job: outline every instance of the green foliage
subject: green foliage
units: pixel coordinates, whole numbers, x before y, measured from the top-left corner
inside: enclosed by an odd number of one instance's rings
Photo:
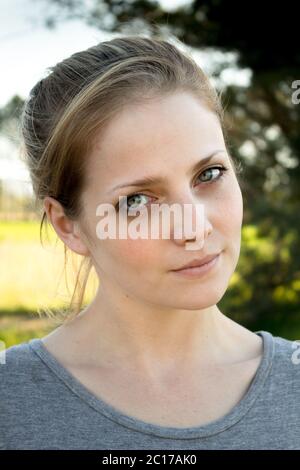
[[[279,239],[279,231],[277,227],[270,228],[268,232],[258,226],[248,225],[242,228],[241,252],[238,265],[230,283],[230,287],[220,303],[220,308],[237,321],[252,329],[265,326],[273,331],[290,331],[289,335],[293,336],[297,333],[300,337],[300,285],[298,260],[294,260],[292,254],[296,249],[298,237],[293,228]],[[288,326],[293,324],[293,328]]]
[[[5,343],[5,348],[27,341],[32,338],[40,338],[45,335],[49,333],[53,328],[52,322],[47,319],[40,319],[37,314],[33,315],[29,310],[26,315],[21,316],[17,315],[11,315],[8,317],[0,317],[0,340]]]

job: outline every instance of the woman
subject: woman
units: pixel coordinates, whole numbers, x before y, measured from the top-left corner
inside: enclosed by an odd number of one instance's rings
[[[129,36],[107,41],[75,54],[51,68],[51,73],[34,87],[24,108],[22,118],[24,149],[37,201],[44,209],[42,224],[46,217],[66,247],[82,256],[88,273],[93,266],[99,279],[98,291],[92,302],[82,311],[80,301],[65,322],[46,336],[6,349],[6,365],[1,366],[2,399],[0,444],[2,448],[125,449],[300,449],[300,414],[299,401],[300,367],[293,362],[294,343],[265,331],[253,332],[226,317],[217,305],[225,293],[239,259],[243,206],[237,168],[226,147],[223,112],[219,98],[208,79],[193,59],[166,40]],[[142,219],[154,224],[150,206],[174,203],[191,207],[192,222],[196,222],[197,208],[203,207],[203,245],[186,248],[197,237],[191,229],[176,238],[173,223],[167,238],[99,237],[99,204],[110,205],[120,217],[116,226],[136,220],[131,209],[144,209]],[[192,261],[199,267],[181,269]]]

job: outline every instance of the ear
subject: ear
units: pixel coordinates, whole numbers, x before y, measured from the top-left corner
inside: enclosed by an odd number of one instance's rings
[[[65,215],[63,207],[57,200],[49,196],[44,198],[44,206],[47,218],[51,223],[55,231],[61,240],[73,251],[83,256],[88,256],[90,253],[86,245],[83,241],[81,236],[76,222],[71,220]]]

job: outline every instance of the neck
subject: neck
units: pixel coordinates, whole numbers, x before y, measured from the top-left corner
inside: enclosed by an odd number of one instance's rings
[[[127,365],[149,376],[164,371],[192,369],[190,367],[203,368],[233,362],[241,359],[241,346],[246,338],[252,335],[252,349],[250,354],[253,354],[253,340],[256,335],[226,317],[215,305],[198,310],[191,310],[163,308],[159,306],[142,303],[127,296],[116,298],[98,290],[96,297],[66,328],[75,332],[76,343],[81,352],[81,360],[91,364],[109,364],[113,367]],[[248,355],[250,350],[243,352]]]

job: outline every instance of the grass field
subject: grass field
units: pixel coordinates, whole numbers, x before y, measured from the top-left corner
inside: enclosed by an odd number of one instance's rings
[[[44,229],[42,240],[43,246],[40,241],[39,222],[31,221],[1,221],[0,226],[0,258],[1,262],[0,275],[0,339],[9,346],[28,339],[34,336],[42,336],[44,332],[54,328],[53,324],[45,317],[40,318],[36,310],[48,307],[54,309],[66,309],[70,301],[76,274],[82,257],[72,253],[67,264],[67,285],[65,280],[64,263],[64,253],[63,244],[51,227],[48,231],[48,238]],[[96,275],[92,272],[84,302],[90,301],[94,295],[97,284]]]

